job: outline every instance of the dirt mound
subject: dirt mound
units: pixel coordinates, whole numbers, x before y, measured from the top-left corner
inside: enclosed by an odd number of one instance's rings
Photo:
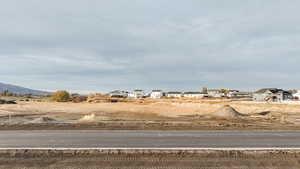
[[[222,107],[215,112],[213,113],[212,114],[213,117],[221,118],[230,119],[239,118],[247,115],[242,114],[236,110],[232,107],[228,105],[226,105]]]
[[[31,121],[29,122],[31,123],[55,123],[59,122],[55,119],[48,117],[40,117],[35,119]]]
[[[79,118],[79,122],[95,122],[95,118],[96,120],[95,115],[96,114],[89,114],[91,115],[87,115],[83,116],[80,120]]]
[[[81,123],[90,123],[97,122],[105,120],[109,120],[110,118],[103,116],[95,116],[95,114],[89,114],[91,115],[86,115],[79,119],[78,122]]]

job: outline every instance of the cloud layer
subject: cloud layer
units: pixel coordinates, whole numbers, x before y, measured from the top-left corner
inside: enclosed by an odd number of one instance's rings
[[[125,89],[129,90],[137,88],[149,89],[182,90],[198,90],[204,86],[212,88],[235,88],[249,90],[264,87],[299,88],[300,80],[296,75],[299,70],[300,52],[298,45],[300,41],[299,7],[300,1],[289,2],[282,0],[231,0],[227,1],[211,0],[167,0],[155,2],[151,0],[116,0],[112,1],[98,0],[56,0],[48,1],[28,0],[24,1],[12,0],[6,0],[0,7],[0,57],[1,61],[0,72],[1,81],[22,85],[33,88],[54,90],[59,89],[99,91],[107,91],[115,89]]]

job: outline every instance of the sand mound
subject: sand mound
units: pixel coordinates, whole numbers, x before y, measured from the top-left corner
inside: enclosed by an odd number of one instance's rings
[[[240,113],[236,110],[230,106],[228,105],[226,105],[222,107],[215,112],[211,114],[213,115],[212,116],[219,118],[223,118],[230,119],[239,118],[243,116],[247,116],[245,115]]]
[[[89,115],[85,115],[77,121],[80,123],[87,123],[98,122],[103,121],[110,120],[110,118],[105,116],[96,116],[95,114],[91,114]]]
[[[57,123],[58,121],[52,118],[48,117],[40,117],[35,119],[31,121],[29,122],[31,123]]]
[[[91,115],[87,115],[83,116],[80,120],[79,118],[79,122],[95,122],[95,118],[96,120],[95,115],[96,114],[89,114]]]

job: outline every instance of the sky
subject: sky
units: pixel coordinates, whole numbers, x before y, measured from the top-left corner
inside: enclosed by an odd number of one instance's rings
[[[192,91],[199,90],[203,87],[214,88],[225,88],[245,90],[253,90],[265,87],[292,88],[300,88],[299,68],[300,57],[300,1],[272,0],[166,0],[155,1],[151,0],[57,0],[46,1],[34,0],[2,0],[0,9],[0,81],[23,86],[35,89],[58,90],[64,89],[73,91],[98,92],[105,92],[117,89],[127,90],[140,89],[161,89],[169,91],[176,90],[180,91],[187,90]]]

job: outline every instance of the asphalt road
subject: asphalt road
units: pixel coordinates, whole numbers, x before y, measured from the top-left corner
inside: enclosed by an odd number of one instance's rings
[[[300,148],[300,131],[92,131],[74,130],[70,131],[64,130],[60,130],[54,131],[50,130],[44,131],[36,130],[34,131],[0,131],[0,148]]]

